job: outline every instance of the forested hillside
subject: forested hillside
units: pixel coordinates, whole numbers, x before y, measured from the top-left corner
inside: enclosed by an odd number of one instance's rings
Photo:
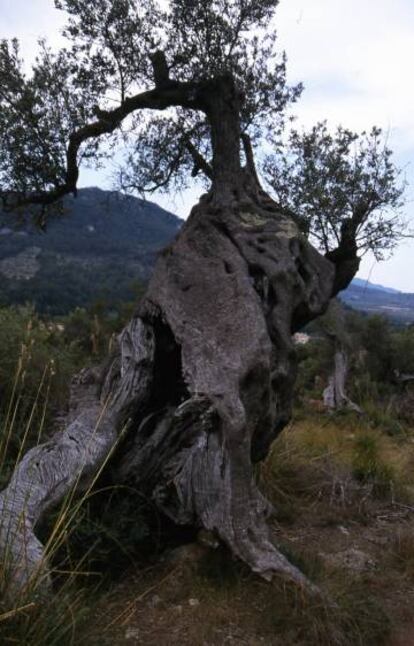
[[[381,314],[397,323],[414,323],[414,293],[405,293],[379,286],[374,286],[369,283],[356,279],[350,285],[341,295],[341,300],[354,309],[370,314]]]
[[[45,232],[36,226],[29,217],[13,214],[0,214],[0,304],[16,304],[33,303],[39,311],[50,314],[66,313],[75,307],[88,305],[103,298],[109,305],[134,298],[137,281],[145,281],[150,276],[158,250],[174,238],[181,225],[180,219],[151,202],[95,188],[80,189],[77,198],[65,197],[62,211],[49,220]]]
[[[158,251],[173,239],[183,223],[181,219],[152,202],[96,188],[79,189],[78,197],[65,197],[63,211],[50,220],[45,231],[35,225],[30,218],[14,214],[0,214],[0,305],[33,303],[38,311],[49,314],[66,314],[76,307],[88,306],[101,300],[111,306],[135,298],[138,282],[144,282],[150,277]],[[383,314],[397,322],[409,323],[414,321],[414,294],[406,294],[355,278],[351,285],[341,295],[341,299],[352,308],[372,314]]]

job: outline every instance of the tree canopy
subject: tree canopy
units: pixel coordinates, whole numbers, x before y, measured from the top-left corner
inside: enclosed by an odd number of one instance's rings
[[[138,3],[133,0],[55,0],[55,6],[69,14],[64,33],[67,45],[55,53],[41,40],[38,55],[30,73],[25,74],[17,40],[0,42],[0,193],[5,207],[28,203],[46,204],[75,189],[80,167],[85,164],[99,164],[120,141],[128,150],[128,162],[122,177],[125,185],[140,191],[150,191],[173,184],[183,186],[201,169],[212,178],[215,171],[209,165],[218,141],[212,132],[212,99],[223,79],[232,80],[237,98],[241,133],[245,133],[257,144],[269,128],[276,132],[282,128],[285,107],[299,96],[302,86],[289,87],[286,82],[286,58],[278,53],[272,18],[279,0],[173,0],[168,3],[154,0]]]
[[[332,134],[324,121],[317,124],[308,132],[291,131],[287,146],[281,145],[288,107],[300,97],[302,85],[289,86],[286,76],[286,55],[278,50],[273,18],[279,0],[150,0],[142,3],[131,0],[55,0],[55,6],[66,13],[65,46],[55,53],[41,40],[38,55],[30,72],[26,74],[17,40],[0,41],[0,199],[5,210],[37,203],[43,211],[67,193],[75,193],[81,166],[100,166],[116,149],[123,151],[125,159],[118,175],[121,189],[141,194],[185,188],[199,175],[221,195],[243,194],[243,163],[257,182],[253,150],[262,150],[263,141],[273,141],[273,150],[264,163],[264,174],[281,207],[295,214],[317,247],[336,262],[338,254],[372,251],[378,259],[391,250],[406,232],[400,213],[404,186],[380,129],[358,135],[341,126]]]
[[[359,134],[340,126],[332,133],[326,121],[318,123],[308,131],[291,130],[286,147],[276,146],[273,152],[267,156],[264,165],[264,174],[281,206],[294,212],[302,221],[304,229],[323,252],[328,253],[338,246],[344,234],[355,239],[360,254],[371,251],[378,260],[393,249],[407,232],[406,223],[401,215],[405,184],[393,160],[391,151],[380,128],[374,126],[370,131]]]

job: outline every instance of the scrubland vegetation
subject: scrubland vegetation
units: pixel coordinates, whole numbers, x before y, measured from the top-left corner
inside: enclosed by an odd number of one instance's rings
[[[197,538],[193,530],[177,530],[156,514],[150,502],[138,491],[112,486],[109,475],[98,476],[86,492],[69,494],[39,531],[49,559],[53,563],[54,593],[50,598],[39,598],[37,579],[12,602],[7,596],[7,554],[1,566],[0,643],[26,645],[117,643],[208,644],[400,644],[398,635],[410,630],[411,596],[414,583],[414,396],[409,384],[403,385],[395,376],[414,369],[414,328],[394,328],[384,319],[363,317],[349,312],[346,325],[351,340],[349,392],[362,409],[362,415],[351,412],[328,413],[316,406],[331,368],[332,346],[319,327],[311,329],[311,342],[298,348],[300,364],[294,420],[276,441],[268,458],[257,470],[258,482],[277,512],[271,522],[274,539],[282,550],[324,593],[323,599],[311,599],[279,581],[264,582],[227,554],[225,546],[209,547],[202,534]],[[79,310],[64,318],[44,321],[30,307],[0,309],[1,485],[9,479],[13,466],[26,450],[58,430],[67,405],[70,376],[86,362],[96,362],[108,349],[129,311],[108,314],[102,304],[89,311]]]
[[[346,334],[313,327],[311,343],[299,349],[300,367],[295,400],[296,361],[290,336],[324,312],[333,298],[350,284],[366,251],[382,260],[411,234],[403,213],[406,183],[382,130],[375,126],[359,133],[319,120],[308,132],[292,128],[293,109],[302,92],[302,84],[289,85],[285,55],[277,43],[276,0],[149,1],[119,0],[55,0],[54,7],[65,14],[64,46],[57,50],[41,39],[32,62],[23,60],[18,39],[0,40],[0,207],[44,229],[55,218],[54,235],[24,249],[20,233],[4,221],[6,253],[0,267],[7,280],[0,302],[5,305],[32,299],[48,320],[27,309],[0,309],[0,485],[9,484],[0,494],[0,642],[6,644],[181,644],[370,645],[412,642],[413,484],[413,329],[394,330],[380,319],[348,318]],[[161,212],[162,229],[143,236],[146,218],[117,218],[115,237],[101,211],[82,207],[75,235],[81,239],[77,253],[65,226],[63,199],[77,195],[81,169],[100,168],[112,162],[117,188],[142,196],[204,186],[206,191],[184,225]],[[160,255],[137,316],[117,311],[118,299],[132,298],[131,278],[147,279],[157,249],[181,231]],[[87,306],[94,294],[112,303],[56,319],[78,303]],[[96,361],[96,368],[81,370],[68,405],[70,374]],[[96,190],[78,196],[84,207],[96,201]],[[117,345],[113,335],[131,318]]]

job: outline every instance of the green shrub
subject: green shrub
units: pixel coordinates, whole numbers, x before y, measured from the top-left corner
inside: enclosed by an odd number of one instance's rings
[[[86,357],[76,348],[67,347],[62,336],[62,328],[55,322],[41,320],[29,306],[22,308],[0,308],[0,487],[8,480],[11,467],[22,453],[39,441],[42,436],[50,431],[52,422],[57,413],[66,410],[68,397],[70,378],[80,368]]]
[[[355,439],[352,468],[353,466],[353,475],[358,481],[368,484],[372,484],[374,493],[381,495],[389,493],[392,488],[394,477],[394,471],[391,465],[387,464],[382,458],[380,448],[379,438],[372,433],[362,433]]]

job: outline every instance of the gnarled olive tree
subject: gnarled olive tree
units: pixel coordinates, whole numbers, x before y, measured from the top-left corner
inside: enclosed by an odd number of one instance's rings
[[[186,183],[188,177],[204,173],[210,184],[173,243],[161,253],[146,294],[120,338],[116,352],[100,369],[84,370],[74,381],[67,427],[48,442],[28,452],[19,463],[6,490],[0,495],[0,548],[12,551],[14,584],[22,586],[39,567],[47,572],[42,547],[34,532],[37,521],[73,487],[87,488],[98,470],[111,467],[115,481],[133,483],[149,493],[159,509],[177,523],[198,525],[213,531],[255,571],[268,578],[275,572],[301,585],[309,585],[303,575],[278,550],[270,540],[265,519],[272,509],[256,487],[252,466],[265,457],[273,440],[289,421],[296,366],[291,334],[324,311],[332,297],[350,282],[359,265],[351,213],[335,248],[322,256],[306,239],[293,215],[279,207],[262,189],[254,166],[254,150],[263,136],[282,128],[284,107],[298,96],[300,89],[285,86],[285,60],[275,55],[272,19],[278,0],[178,0],[138,3],[133,0],[55,0],[56,6],[70,13],[65,33],[71,46],[55,55],[44,46],[29,78],[21,70],[17,44],[2,42],[0,53],[0,194],[4,208],[13,209],[36,205],[43,220],[49,206],[68,193],[75,193],[81,162],[101,161],[120,137],[131,142],[122,181],[140,191]]]

